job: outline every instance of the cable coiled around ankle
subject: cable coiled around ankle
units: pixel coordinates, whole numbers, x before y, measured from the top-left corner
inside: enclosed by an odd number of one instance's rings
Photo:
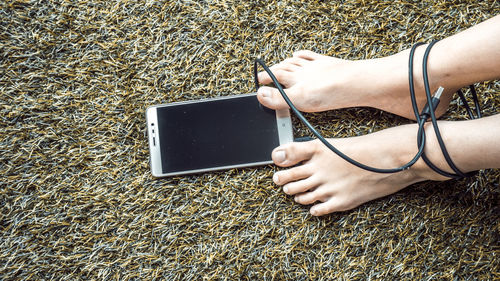
[[[432,47],[437,41],[434,41],[429,44],[424,55],[423,64],[424,85],[428,102],[423,111],[419,113],[414,90],[413,75],[413,60],[415,48],[424,43],[418,43],[413,46],[410,52],[409,65],[409,82],[411,99],[418,126],[417,141],[418,151],[414,157],[406,164],[396,168],[391,168],[387,169],[372,167],[359,162],[351,158],[340,151],[323,137],[308,121],[294,105],[285,92],[282,86],[272,72],[262,60],[258,58],[255,61],[253,70],[255,86],[257,91],[259,87],[258,74],[258,65],[260,64],[268,74],[285,101],[296,116],[323,144],[340,157],[353,165],[365,170],[378,173],[395,173],[408,169],[422,157],[426,164],[433,170],[442,175],[452,178],[458,178],[473,175],[474,173],[465,174],[458,169],[451,159],[442,140],[437,124],[437,121],[434,113],[436,105],[433,103],[437,100],[431,96],[427,72],[427,61],[429,53]],[[425,155],[425,132],[424,128],[425,123],[430,116],[440,147],[447,162],[456,174],[452,174],[442,170],[435,166]],[[477,115],[480,117],[479,105],[475,91],[471,85],[471,91],[473,94]],[[461,92],[459,94],[462,101],[466,101]],[[470,109],[467,104],[466,108],[469,112],[469,115],[472,116]]]
[[[459,170],[451,158],[447,150],[438,127],[437,120],[433,106],[429,82],[427,64],[428,66],[428,57],[432,47],[439,41],[435,40],[428,45],[424,53],[422,64],[424,87],[427,100],[427,106],[429,106],[429,110],[431,122],[442,153],[449,167],[453,170],[455,174],[447,172],[439,168],[430,161],[424,152],[421,157],[427,165],[438,174],[448,177],[458,179],[475,175],[475,172],[465,173]],[[418,108],[415,97],[413,77],[413,67],[414,53],[417,47],[424,43],[417,43],[410,49],[409,62],[409,86],[412,105],[416,119],[419,124],[423,118],[422,114],[418,114]],[[457,93],[461,99],[471,119],[481,118],[482,117],[478,100],[474,85],[469,86],[475,104],[476,116],[475,118],[463,94],[459,89]],[[424,136],[417,136],[417,145],[420,146],[421,139],[425,139],[425,130],[419,130],[419,135],[421,132]]]

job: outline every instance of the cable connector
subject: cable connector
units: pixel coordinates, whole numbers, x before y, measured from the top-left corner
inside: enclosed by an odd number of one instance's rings
[[[440,98],[444,90],[444,88],[440,86],[436,91],[431,99],[432,105],[433,110],[435,111],[438,106],[440,102]],[[421,118],[425,120],[426,120],[431,116],[430,109],[431,108],[427,102],[426,104],[420,115]]]

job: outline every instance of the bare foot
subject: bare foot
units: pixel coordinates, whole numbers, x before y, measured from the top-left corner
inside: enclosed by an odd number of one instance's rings
[[[290,97],[292,101],[296,101],[296,105],[299,110],[309,112],[323,111],[332,109],[355,106],[354,100],[350,92],[348,91],[349,85],[359,79],[356,69],[355,62],[322,55],[309,51],[300,51],[293,54],[293,58],[289,58],[278,64],[271,67],[271,69],[281,84],[285,86],[286,92]],[[262,104],[271,108],[286,108],[288,107],[277,90],[274,88],[264,86],[258,89],[258,97]],[[272,81],[266,72],[260,72],[258,77],[260,82],[264,84],[270,84]],[[357,102],[362,102],[363,98],[359,98]]]
[[[408,82],[408,51],[384,58],[367,60],[353,61],[345,60],[318,54],[311,51],[298,51],[291,57],[270,68],[284,87],[287,94],[300,111],[315,112],[343,108],[361,106],[373,107],[409,118],[414,120],[414,115],[411,104]],[[262,104],[273,109],[284,108],[288,107],[276,88],[263,86],[259,88],[257,97]],[[420,62],[423,48],[419,48],[416,53],[415,60],[415,87],[419,107],[422,108],[426,100],[421,80]],[[445,112],[455,88],[447,88],[442,97],[442,101],[436,113],[440,115]],[[263,84],[270,84],[272,81],[266,72],[259,72],[258,79]],[[436,90],[439,85],[438,81],[431,76],[431,90]]]
[[[379,59],[356,61],[347,61],[320,55],[309,51],[296,52],[292,58],[272,67],[278,79],[299,109],[306,111],[317,111],[354,106],[370,106],[408,117],[413,117],[408,89],[408,49],[392,56]],[[317,140],[305,143],[292,143],[276,148],[271,155],[275,164],[289,169],[276,172],[273,179],[276,184],[282,185],[285,193],[295,196],[296,201],[302,204],[312,204],[311,213],[317,216],[353,208],[363,203],[395,192],[415,182],[426,180],[447,180],[434,172],[420,159],[408,170],[391,174],[381,174],[365,171],[343,160]],[[441,114],[445,111],[453,93],[458,89],[475,82],[499,78],[498,38],[490,35],[498,34],[500,15],[437,43],[429,56],[429,74],[431,91],[435,91],[440,85],[446,88],[436,113]],[[500,114],[471,121],[452,122],[440,121],[440,131],[452,159],[461,171],[466,172],[482,169],[500,167],[500,150],[498,145]],[[392,168],[400,166],[410,160],[417,151],[416,138],[417,126],[413,124],[388,129],[361,137],[328,140],[341,151],[362,163],[381,168]],[[426,124],[426,153],[433,164],[451,173],[443,157],[431,125]],[[416,50],[414,75],[417,100],[421,109],[425,102],[422,79],[422,59],[425,45]],[[278,92],[268,87],[262,87],[257,96],[261,103],[273,109],[286,107]],[[259,74],[259,82],[266,84],[271,82],[267,74]]]
[[[294,195],[296,202],[306,205],[314,204],[310,210],[312,215],[319,216],[334,212],[348,210],[368,201],[391,194],[411,184],[428,179],[439,180],[446,180],[446,178],[436,174],[426,166],[421,159],[409,169],[398,173],[388,174],[373,173],[359,168],[345,161],[332,152],[319,141],[315,140],[310,142],[299,142],[287,144],[277,148],[273,151],[272,156],[274,163],[282,167],[293,167],[289,169],[276,172],[272,179],[276,184],[283,185],[283,189],[286,194]],[[416,138],[417,125],[406,125],[381,131],[366,136],[342,139],[330,139],[329,141],[342,151],[353,158],[365,164],[381,168],[393,168],[401,166],[410,160],[417,151]]]

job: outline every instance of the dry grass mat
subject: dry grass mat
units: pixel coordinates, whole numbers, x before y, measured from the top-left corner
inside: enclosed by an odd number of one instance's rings
[[[415,42],[444,38],[500,13],[500,2],[493,1],[124,1],[3,0],[0,7],[0,280],[50,279],[117,280],[337,280],[409,279],[420,280],[493,280],[499,278],[499,170],[488,170],[471,179],[438,183],[428,182],[411,186],[398,193],[363,205],[351,211],[315,218],[272,183],[271,176],[277,167],[269,166],[155,180],[150,176],[145,125],[145,108],[155,104],[253,92],[252,64],[254,57],[263,57],[270,65],[279,62],[296,50],[307,49],[347,59],[361,59],[387,56],[408,48]],[[372,109],[356,108],[308,115],[325,135],[340,137],[359,135],[411,121]],[[478,84],[485,115],[498,114],[500,99],[498,80]],[[463,119],[466,113],[454,100],[443,119]],[[305,130],[296,123],[298,134]]]

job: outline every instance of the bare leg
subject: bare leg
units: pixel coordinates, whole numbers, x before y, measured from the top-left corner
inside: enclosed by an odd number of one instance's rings
[[[275,149],[272,154],[273,160],[279,166],[290,167],[302,162],[299,166],[277,172],[273,178],[275,183],[283,186],[284,193],[295,196],[296,202],[307,205],[316,204],[310,208],[311,214],[317,216],[353,208],[363,203],[395,192],[411,184],[425,180],[444,180],[448,179],[435,173],[420,159],[411,169],[393,174],[381,174],[369,172],[356,167],[337,156],[317,140],[303,143],[291,143]],[[497,143],[500,139],[500,115],[469,121],[443,121],[439,123],[442,135],[453,160],[462,171],[467,172],[480,169],[500,167],[500,147]],[[361,137],[328,140],[342,151],[360,162],[383,168],[397,167],[409,161],[417,151],[416,138],[417,127],[413,124],[388,129]],[[451,172],[442,155],[431,125],[426,128],[427,140],[426,153],[433,162],[441,168]],[[463,149],[466,142],[467,149]]]
[[[355,106],[371,106],[407,117],[413,116],[408,90],[407,73],[408,50],[387,58],[362,61],[347,61],[320,55],[307,51],[300,51],[292,58],[272,67],[277,77],[299,109],[306,111],[316,111]],[[303,143],[291,143],[275,149],[272,155],[275,164],[284,167],[300,166],[277,172],[273,178],[275,183],[281,185],[287,194],[293,195],[300,204],[315,204],[310,211],[315,216],[353,208],[367,201],[390,194],[418,181],[446,179],[430,170],[421,159],[409,170],[393,174],[378,174],[359,169],[340,158],[318,141]],[[500,35],[500,15],[444,40],[436,44],[429,58],[429,70],[431,91],[442,85],[446,89],[437,114],[444,112],[453,92],[457,89],[474,82],[500,78]],[[500,167],[500,122],[500,114],[490,117],[472,121],[450,122],[440,122],[440,128],[449,152],[457,167],[464,172],[480,169]],[[345,139],[330,139],[332,143],[349,156],[363,163],[382,168],[398,167],[410,160],[416,152],[416,125],[408,125],[385,130],[365,136]],[[427,140],[426,153],[433,163],[442,169],[451,171],[444,160],[430,125],[426,129]],[[287,107],[276,89],[262,87],[258,93],[258,99],[264,105],[274,109]],[[420,64],[416,63],[415,72],[416,89],[420,106],[424,103]],[[420,62],[425,48],[418,48],[415,56],[416,62]],[[265,74],[259,74],[259,82],[269,83],[271,79]]]

